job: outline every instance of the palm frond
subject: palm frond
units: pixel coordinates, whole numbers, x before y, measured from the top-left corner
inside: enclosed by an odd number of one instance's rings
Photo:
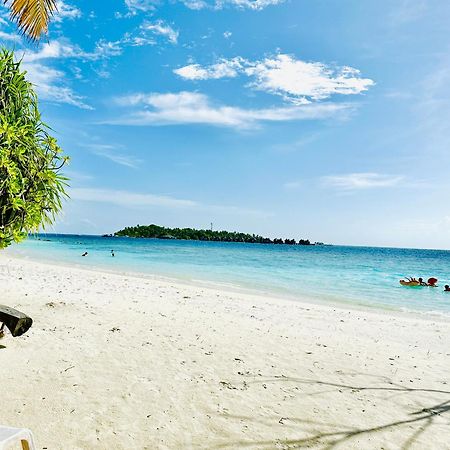
[[[42,33],[46,33],[48,30],[48,23],[53,14],[57,10],[56,1],[54,0],[4,0],[4,4],[10,4],[11,15],[11,19],[17,23],[19,30],[31,40],[34,41],[38,41]]]

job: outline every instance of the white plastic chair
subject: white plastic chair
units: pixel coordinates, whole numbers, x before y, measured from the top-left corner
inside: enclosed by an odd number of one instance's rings
[[[20,428],[6,427],[0,426],[0,450],[14,450],[21,447],[17,447],[17,444],[21,445],[22,450],[36,450],[33,439],[33,436],[30,430],[24,428]]]

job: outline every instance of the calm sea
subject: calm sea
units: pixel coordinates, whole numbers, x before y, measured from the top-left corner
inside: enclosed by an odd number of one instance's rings
[[[250,290],[312,301],[397,310],[410,310],[418,312],[429,312],[450,316],[450,293],[443,292],[443,284],[450,284],[450,251],[337,246],[293,246],[142,239],[120,238],[104,238],[96,236],[46,234],[30,238],[21,244],[12,246],[7,252],[32,259],[53,261],[74,265],[125,272],[135,272],[177,278],[181,280],[220,284],[226,287]],[[406,276],[427,277],[434,276],[439,279],[439,288],[406,288],[399,285],[398,280]],[[111,258],[111,249],[116,254]],[[81,256],[87,250],[88,256]]]

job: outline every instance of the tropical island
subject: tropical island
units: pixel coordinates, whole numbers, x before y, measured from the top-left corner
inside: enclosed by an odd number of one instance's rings
[[[115,236],[120,237],[143,238],[165,239],[186,240],[212,241],[223,242],[240,242],[249,243],[272,244],[297,245],[314,245],[307,239],[301,239],[297,241],[294,239],[284,239],[278,238],[272,239],[253,234],[237,232],[207,230],[203,229],[183,228],[169,228],[152,224],[147,226],[139,225],[128,227],[114,233],[114,235],[103,235],[103,237],[111,237]]]

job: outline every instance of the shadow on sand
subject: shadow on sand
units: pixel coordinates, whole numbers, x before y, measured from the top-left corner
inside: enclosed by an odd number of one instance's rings
[[[309,436],[296,439],[276,439],[261,441],[240,441],[219,445],[215,448],[246,448],[271,449],[289,449],[312,448],[324,450],[329,450],[339,447],[345,449],[351,444],[358,444],[351,441],[360,437],[385,431],[392,431],[406,425],[411,431],[408,437],[402,442],[397,442],[397,448],[404,450],[409,449],[427,429],[431,427],[438,416],[448,415],[450,420],[450,391],[445,390],[407,387],[397,384],[383,378],[384,383],[390,384],[386,386],[358,386],[315,380],[311,380],[281,376],[272,378],[264,378],[247,382],[248,384],[280,382],[311,385],[326,388],[306,395],[318,395],[338,391],[342,392],[385,391],[389,395],[383,400],[387,400],[397,395],[413,395],[419,393],[441,394],[447,398],[442,402],[409,412],[407,416],[401,419],[366,428],[351,427],[343,425],[319,422],[297,418],[283,418],[275,417],[264,420],[241,416],[231,415],[227,416],[228,419],[261,423],[268,426],[275,420],[281,424],[287,421],[295,427],[301,427],[302,431],[307,432]],[[412,397],[411,401],[418,401]]]

